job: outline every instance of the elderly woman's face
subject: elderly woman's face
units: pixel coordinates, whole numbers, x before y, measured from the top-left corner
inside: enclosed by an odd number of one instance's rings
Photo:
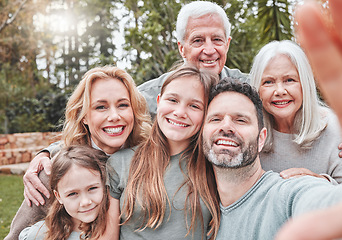
[[[111,154],[115,152],[125,143],[133,128],[134,120],[134,116],[129,94],[128,90],[122,82],[116,79],[97,79],[92,84],[90,96],[90,108],[83,121],[84,123],[88,125],[91,136],[91,138],[95,143],[99,147],[108,154]]]
[[[302,89],[298,72],[295,66],[286,55],[278,55],[272,59],[266,67],[262,76],[261,84],[259,90],[260,97],[262,100],[264,109],[274,117],[277,125],[284,123],[293,125],[295,115],[302,105],[303,99]]]

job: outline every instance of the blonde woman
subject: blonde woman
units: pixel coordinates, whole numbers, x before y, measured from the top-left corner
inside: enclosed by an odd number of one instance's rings
[[[92,146],[94,148],[99,149],[110,155],[122,148],[127,147],[132,147],[146,139],[150,131],[150,120],[145,99],[137,90],[134,82],[130,75],[117,67],[107,66],[91,69],[86,73],[76,88],[68,101],[66,108],[64,128],[63,127],[61,146],[69,146],[76,144]],[[29,226],[45,217],[50,204],[41,205],[35,204],[30,208],[24,201],[11,224],[10,234],[4,239],[17,239],[20,232],[23,228]],[[48,186],[48,177],[42,170],[40,177],[43,185]],[[59,151],[61,145],[57,145],[51,153],[53,155]]]

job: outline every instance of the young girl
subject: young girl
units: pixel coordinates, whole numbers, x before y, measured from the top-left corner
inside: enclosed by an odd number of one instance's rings
[[[193,67],[183,66],[173,72],[166,80],[157,99],[158,106],[156,119],[153,125],[150,137],[136,148],[121,150],[110,157],[107,163],[107,170],[109,174],[110,188],[110,194],[119,201],[122,223],[120,233],[121,239],[152,239],[156,237],[160,239],[206,239],[207,232],[214,238],[218,227],[218,210],[219,204],[216,197],[216,189],[211,169],[205,161],[198,161],[198,156],[203,154],[199,140],[199,134],[201,130],[204,116],[207,108],[208,94],[211,85],[218,80],[218,76],[200,71]]]
[[[106,185],[105,163],[108,157],[105,153],[85,145],[76,145],[62,149],[53,161],[50,179],[50,186],[53,191],[55,197],[50,208],[45,221],[41,221],[30,227],[24,229],[19,236],[19,240],[49,240],[96,239],[104,233],[106,226],[106,213],[109,206],[108,191]]]

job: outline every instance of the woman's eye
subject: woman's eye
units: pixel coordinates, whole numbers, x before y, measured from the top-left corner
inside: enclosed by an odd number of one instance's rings
[[[97,187],[93,187],[89,188],[89,191],[95,190],[99,188]]]
[[[97,110],[101,110],[106,109],[105,106],[101,105],[102,106],[96,106],[95,109]]]
[[[193,104],[189,106],[193,107],[191,108],[197,109],[201,109],[198,105],[194,104]]]
[[[267,80],[263,82],[263,85],[267,85],[272,84],[272,81],[271,80]]]
[[[73,193],[70,193],[66,196],[69,197],[76,196],[78,194],[75,192],[71,192]]]
[[[295,80],[291,78],[290,78],[285,81],[287,82],[295,82]]]
[[[130,105],[126,103],[123,103],[119,105],[119,108],[126,108],[130,106]]]

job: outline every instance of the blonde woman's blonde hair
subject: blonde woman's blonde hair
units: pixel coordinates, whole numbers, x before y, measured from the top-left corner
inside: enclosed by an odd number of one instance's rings
[[[322,110],[324,105],[320,100],[317,93],[315,82],[314,75],[308,60],[304,52],[295,42],[288,40],[281,41],[273,41],[263,46],[254,59],[250,75],[251,80],[250,84],[256,88],[259,91],[261,85],[261,81],[264,70],[273,58],[279,55],[284,55],[288,57],[290,61],[294,64],[298,72],[303,95],[303,102],[301,107],[296,114],[293,127],[294,137],[293,141],[303,148],[310,148],[313,142],[321,133],[325,128],[327,124],[326,119],[322,117]],[[271,130],[274,129],[274,117],[266,111],[264,109],[264,122],[265,126],[268,130],[266,141],[263,150],[265,152],[269,152],[273,150],[273,135]]]
[[[69,146],[75,144],[84,144],[91,145],[90,134],[88,126],[83,123],[83,120],[90,108],[90,95],[93,82],[97,79],[116,79],[122,82],[126,87],[129,93],[132,108],[134,116],[134,125],[131,133],[127,139],[124,147],[132,147],[138,144],[148,137],[151,127],[151,122],[145,98],[139,93],[132,77],[125,71],[117,67],[111,66],[106,66],[102,67],[97,67],[92,69],[85,73],[82,79],[68,100],[65,113],[65,121],[62,133],[62,141],[65,146]],[[116,95],[121,93],[112,93]]]

